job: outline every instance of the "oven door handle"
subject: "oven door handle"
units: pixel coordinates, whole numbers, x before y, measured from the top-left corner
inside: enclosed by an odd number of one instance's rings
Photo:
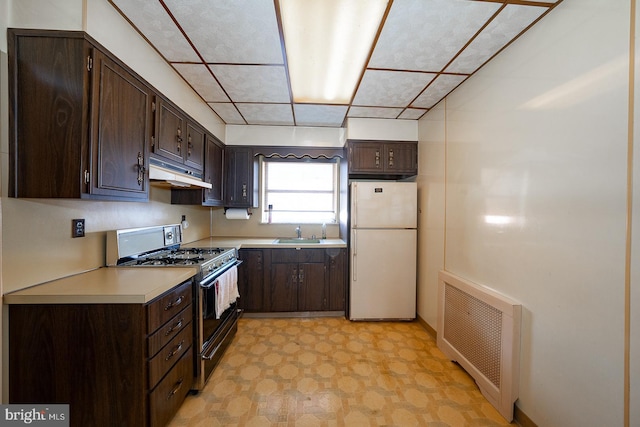
[[[199,283],[200,287],[208,289],[214,286],[215,282],[215,280],[232,267],[234,266],[238,266],[244,262],[241,260],[236,259],[234,263],[223,270],[209,277],[207,277]]]
[[[234,325],[238,323],[238,317],[242,310],[237,310],[236,317],[228,327],[222,339],[216,346],[207,350],[205,355],[204,351],[201,355],[202,360],[211,360],[214,356],[219,348],[226,340],[230,333],[232,332]]]

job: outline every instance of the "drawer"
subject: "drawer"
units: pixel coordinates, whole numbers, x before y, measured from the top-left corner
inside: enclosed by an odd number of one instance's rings
[[[272,263],[287,263],[310,262],[316,262],[320,263],[324,262],[325,257],[325,253],[324,249],[304,249],[272,249],[271,255]]]
[[[191,323],[188,323],[178,334],[149,361],[148,369],[149,389],[153,389],[156,385],[169,370],[192,345],[193,335],[191,332]]]
[[[154,332],[192,302],[193,292],[192,279],[178,286],[149,303],[147,307],[147,333],[152,333]]]
[[[192,323],[190,323],[193,319],[193,305],[190,304],[168,322],[163,325],[151,335],[149,336],[147,341],[148,347],[148,357],[153,357],[156,353],[179,333],[186,328],[190,331],[192,331]]]
[[[192,347],[191,346],[178,362],[150,394],[149,399],[150,424],[152,427],[159,426],[165,426],[172,418],[182,403],[191,388],[194,379]]]

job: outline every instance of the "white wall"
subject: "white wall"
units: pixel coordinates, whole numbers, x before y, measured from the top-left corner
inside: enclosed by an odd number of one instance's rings
[[[442,267],[465,278],[493,288],[523,303],[519,408],[539,426],[622,426],[624,410],[624,357],[626,204],[626,189],[630,4],[630,0],[565,0],[551,14],[434,109],[420,123],[420,149],[439,159],[428,159],[429,168],[420,167],[420,194],[427,194],[436,207],[446,206],[445,220],[437,215],[427,216],[420,241],[437,252],[444,251],[443,265],[433,261],[420,264],[420,316],[435,327],[436,304],[421,297],[436,295],[436,268]],[[428,239],[444,224],[444,239],[438,243]],[[640,289],[637,270],[631,290]]]

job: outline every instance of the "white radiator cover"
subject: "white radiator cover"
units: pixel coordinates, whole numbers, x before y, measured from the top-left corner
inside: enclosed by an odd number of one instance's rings
[[[449,358],[462,366],[475,380],[481,392],[509,423],[513,420],[514,403],[518,397],[520,348],[521,305],[515,301],[496,292],[488,287],[476,284],[445,271],[439,271],[437,345]]]

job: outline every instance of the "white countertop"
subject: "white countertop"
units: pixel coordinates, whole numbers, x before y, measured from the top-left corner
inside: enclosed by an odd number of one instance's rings
[[[84,304],[101,303],[105,304],[114,303],[137,303],[144,304],[195,275],[198,271],[196,267],[105,267],[23,289],[3,295],[4,304]]]
[[[321,249],[326,248],[342,248],[346,247],[346,243],[343,239],[333,238],[320,240],[320,243],[275,243],[278,238],[270,237],[263,238],[247,237],[212,237],[188,243],[183,243],[182,247],[234,247],[238,249],[247,248],[317,248]]]

